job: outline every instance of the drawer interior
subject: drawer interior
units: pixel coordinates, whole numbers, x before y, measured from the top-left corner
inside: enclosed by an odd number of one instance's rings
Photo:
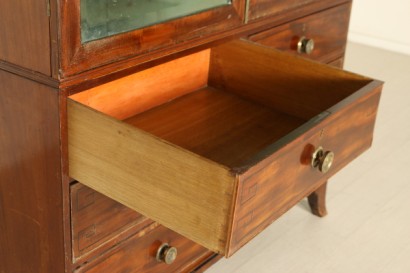
[[[296,127],[305,122],[301,119],[278,111],[227,92],[210,87],[206,87],[196,91],[148,111],[134,116],[124,121],[190,151],[223,165],[233,168],[239,166],[250,157],[277,140]]]
[[[322,66],[305,67],[292,62],[293,59],[269,49],[265,53],[263,47],[254,48],[250,43],[238,42],[196,53],[92,89],[71,96],[72,99],[125,122],[178,146],[230,168],[239,168],[252,157],[303,124],[326,111],[348,97],[371,81],[367,78]]]
[[[69,175],[89,187],[123,204],[202,245],[215,252],[229,256],[238,249],[239,243],[232,238],[245,230],[237,222],[239,200],[247,192],[252,193],[256,190],[252,183],[244,185],[244,178],[262,166],[262,161],[275,153],[281,147],[294,140],[325,118],[363,97],[382,84],[368,78],[309,61],[245,41],[234,41],[213,48],[192,54],[70,96],[68,106]],[[269,180],[272,174],[268,170],[259,178]],[[251,221],[249,217],[240,223],[246,224]]]

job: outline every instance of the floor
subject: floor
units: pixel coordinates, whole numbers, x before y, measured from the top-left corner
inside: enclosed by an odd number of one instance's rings
[[[307,202],[302,201],[231,258],[227,260],[223,259],[210,269],[207,273],[340,273],[410,273],[410,89],[410,57],[357,44],[349,44],[345,61],[345,69],[386,81],[379,110],[372,149],[368,151],[332,178],[328,187],[327,206],[329,215],[321,219],[309,214]]]

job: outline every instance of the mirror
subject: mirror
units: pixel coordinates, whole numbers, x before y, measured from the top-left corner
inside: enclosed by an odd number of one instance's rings
[[[121,33],[141,28],[181,17],[190,15],[214,8],[231,4],[231,0],[80,0],[81,26],[81,38],[83,43],[99,39]]]

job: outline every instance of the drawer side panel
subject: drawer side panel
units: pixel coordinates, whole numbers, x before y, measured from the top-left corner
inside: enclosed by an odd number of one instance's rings
[[[212,49],[210,67],[210,85],[249,99],[290,115],[307,120],[326,110],[352,94],[369,83],[371,79],[367,78],[338,69],[330,68],[326,65],[322,65],[300,57],[284,53],[274,49],[247,41],[234,41]],[[248,62],[243,60],[253,60]]]
[[[224,252],[231,213],[232,200],[235,186],[235,177],[225,168],[189,152],[165,142],[136,128],[105,115],[72,100],[68,100],[69,169],[69,174],[73,178],[101,193],[172,229],[215,252]]]

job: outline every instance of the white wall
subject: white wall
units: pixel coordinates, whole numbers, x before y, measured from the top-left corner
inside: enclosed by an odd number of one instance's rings
[[[372,46],[403,53],[410,55],[410,0],[353,0],[353,5],[350,26],[349,37],[349,41],[365,44]]]

